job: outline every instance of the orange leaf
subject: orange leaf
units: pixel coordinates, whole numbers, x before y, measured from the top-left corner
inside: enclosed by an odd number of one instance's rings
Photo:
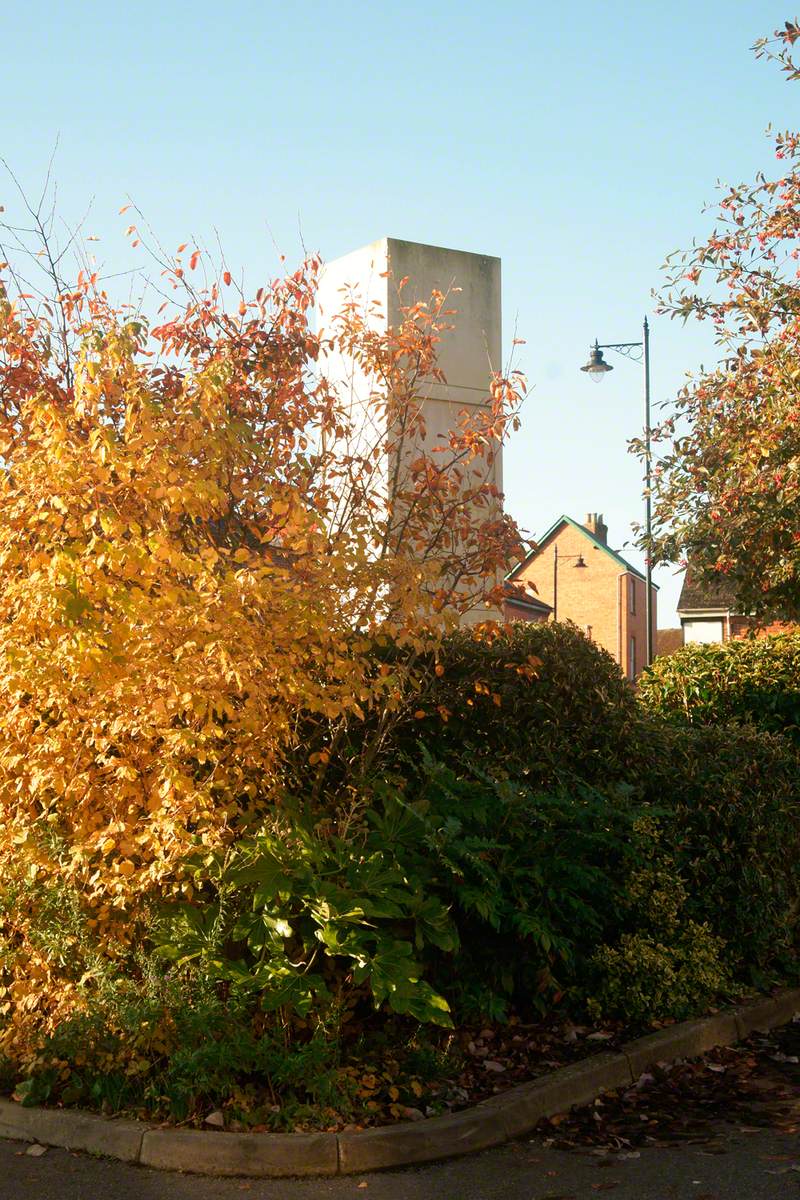
[[[191,270],[196,269],[200,256],[200,251],[195,250],[191,256],[189,265]]]
[[[231,283],[231,274],[227,269],[223,274],[223,281],[226,286],[229,286]]]

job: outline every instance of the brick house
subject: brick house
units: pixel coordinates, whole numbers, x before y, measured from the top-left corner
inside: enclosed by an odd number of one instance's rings
[[[570,620],[613,656],[628,679],[634,680],[646,664],[646,635],[645,576],[608,545],[607,530],[601,513],[589,513],[583,525],[565,515],[560,517],[541,538],[534,549],[508,574],[507,585],[522,589],[550,611],[522,618]],[[520,619],[507,589],[505,608],[506,619]],[[657,586],[652,585],[652,618],[655,643]]]
[[[736,604],[735,589],[732,581],[723,576],[708,583],[699,584],[694,581],[689,567],[685,574],[677,608],[681,626],[683,644],[721,642],[743,637],[752,631],[758,636],[785,631],[797,627],[776,621],[757,627],[752,618],[740,612]]]
[[[506,621],[513,621],[517,620],[542,623],[551,618],[552,614],[552,607],[537,597],[529,586],[525,582],[515,583],[508,579],[504,583],[503,616]]]

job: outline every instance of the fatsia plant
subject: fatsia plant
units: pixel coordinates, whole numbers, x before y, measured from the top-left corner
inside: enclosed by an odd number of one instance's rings
[[[156,319],[114,302],[91,267],[67,282],[37,212],[51,293],[27,291],[15,260],[4,265],[0,311],[0,865],[3,876],[55,881],[76,891],[101,953],[118,954],[136,938],[139,918],[150,901],[194,893],[185,860],[197,847],[224,848],[245,828],[260,826],[280,798],[283,758],[312,721],[317,729],[313,766],[324,775],[329,746],[348,723],[376,710],[380,737],[414,681],[418,651],[430,651],[459,610],[486,603],[519,540],[475,466],[499,444],[514,422],[522,384],[517,378],[493,380],[484,410],[469,415],[435,456],[421,446],[421,391],[436,372],[436,346],[447,317],[441,296],[407,310],[399,327],[377,337],[365,315],[348,308],[329,329],[314,333],[311,320],[320,263],[315,256],[247,300],[224,269],[197,286],[206,256],[185,247],[162,261],[163,286],[175,289]],[[1,933],[6,1042],[26,1023],[52,1021],[73,1003],[81,964],[52,958],[37,937],[34,903],[5,913]],[[373,401],[389,412],[382,443],[351,452],[354,415],[319,368],[332,351],[358,358],[377,382]],[[389,670],[373,648],[389,641],[405,648],[401,666]],[[383,464],[392,453],[403,466],[387,492]]]
[[[443,1025],[451,1025],[448,1002],[424,979],[423,953],[433,947],[451,954],[458,949],[458,933],[443,901],[429,892],[432,865],[410,855],[404,841],[412,833],[419,839],[419,815],[395,799],[387,789],[383,813],[369,808],[345,828],[335,832],[330,823],[314,822],[312,812],[287,798],[281,818],[252,837],[239,839],[234,849],[192,864],[209,898],[202,907],[185,903],[166,907],[156,939],[162,956],[181,965],[197,963],[205,977],[224,981],[232,988],[258,994],[266,1011],[288,1007],[304,1017],[328,1018],[368,989],[376,1008],[387,1002],[394,1012]]]

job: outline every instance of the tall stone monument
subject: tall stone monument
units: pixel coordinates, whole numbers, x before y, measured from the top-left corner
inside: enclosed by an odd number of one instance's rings
[[[443,333],[439,351],[439,364],[447,383],[426,383],[422,406],[426,429],[424,450],[446,444],[449,432],[457,427],[465,409],[485,406],[492,373],[501,369],[501,264],[499,258],[385,237],[325,265],[318,294],[319,327],[327,329],[345,302],[352,301],[369,316],[370,324],[378,333],[401,324],[401,307],[428,301],[434,288],[446,296],[445,308],[456,310],[454,316],[446,319],[454,328]],[[379,413],[367,402],[375,382],[364,377],[355,365],[341,356],[327,356],[324,371],[348,399],[365,447],[376,443],[381,434]],[[498,447],[491,466],[482,463],[483,478],[502,491],[502,447]],[[485,610],[467,619],[481,619],[499,614]],[[407,280],[400,291],[397,286],[403,278]],[[393,464],[385,463],[387,477]]]
[[[400,306],[428,300],[435,288],[448,298],[445,307],[455,309],[454,329],[444,333],[438,359],[448,383],[431,385],[423,403],[430,445],[439,443],[455,425],[462,409],[485,404],[492,372],[501,369],[501,263],[499,258],[385,237],[325,265],[318,296],[320,324],[324,326],[338,312],[348,291],[371,312],[371,321],[377,330],[398,326],[401,319]],[[352,374],[352,365],[328,362],[328,371],[347,380]],[[498,452],[495,461],[493,482],[502,491],[502,452]],[[359,402],[357,378],[352,380],[355,404]],[[408,281],[399,293],[397,283],[406,277]]]

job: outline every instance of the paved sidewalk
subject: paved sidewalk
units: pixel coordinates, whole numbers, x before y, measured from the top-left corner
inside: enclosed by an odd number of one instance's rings
[[[553,1200],[586,1200],[607,1195],[615,1200],[792,1200],[800,1197],[800,1147],[797,1136],[767,1129],[747,1134],[733,1128],[712,1151],[701,1146],[641,1149],[638,1157],[599,1156],[583,1151],[558,1151],[546,1148],[541,1137],[529,1138],[479,1155],[422,1168],[325,1180],[262,1180],[220,1179],[165,1173],[50,1148],[42,1157],[27,1156],[25,1144],[0,1140],[0,1200],[346,1200]]]

